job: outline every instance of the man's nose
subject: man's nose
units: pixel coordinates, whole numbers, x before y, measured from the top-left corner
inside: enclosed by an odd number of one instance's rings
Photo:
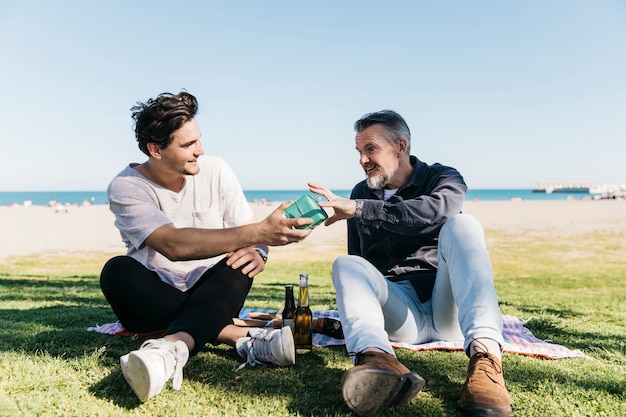
[[[198,141],[196,148],[194,151],[194,155],[199,156],[204,154],[204,151],[201,143]]]

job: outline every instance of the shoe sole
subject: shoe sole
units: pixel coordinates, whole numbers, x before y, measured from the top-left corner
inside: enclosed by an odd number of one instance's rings
[[[423,388],[425,384],[425,381],[422,377],[415,373],[409,373],[401,376],[405,381],[401,388],[396,395],[391,401],[386,404],[386,406],[397,406],[404,405],[411,401]]]
[[[361,417],[373,416],[380,408],[406,404],[423,388],[425,382],[419,375],[412,373],[400,375],[390,370],[365,368],[357,371],[346,373],[342,379],[342,395],[348,407]]]
[[[145,362],[141,355],[134,352],[128,354],[121,357],[120,360],[123,376],[141,402],[144,402],[159,393],[162,387],[159,387],[152,385],[156,379],[156,377],[150,373],[150,368]]]
[[[480,405],[472,403],[469,403],[458,401],[458,406],[461,411],[465,417],[506,417],[510,416],[512,411],[511,407],[505,408],[494,408]]]

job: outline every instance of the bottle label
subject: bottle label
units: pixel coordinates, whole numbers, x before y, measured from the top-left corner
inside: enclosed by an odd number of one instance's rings
[[[311,310],[307,307],[300,308],[296,311],[294,340],[297,353],[308,353],[312,348],[312,317]]]
[[[290,327],[293,335],[295,332],[295,323],[294,319],[283,319],[283,327]]]

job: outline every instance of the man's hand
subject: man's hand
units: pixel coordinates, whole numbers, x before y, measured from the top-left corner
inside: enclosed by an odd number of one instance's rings
[[[311,192],[325,197],[328,201],[322,201],[318,202],[321,207],[329,207],[334,210],[334,214],[326,220],[324,224],[328,226],[340,220],[352,218],[356,215],[356,201],[340,197],[331,192],[327,187],[312,183],[307,183]]]
[[[257,241],[272,246],[280,246],[301,241],[311,233],[312,229],[295,229],[296,226],[301,226],[310,224],[314,221],[310,218],[299,218],[291,219],[284,216],[284,210],[293,202],[289,201],[282,204],[263,220],[257,224],[257,232],[258,236]]]
[[[256,247],[246,247],[236,251],[227,253],[226,256],[227,257],[226,264],[235,270],[243,266],[241,272],[250,278],[254,278],[258,274],[263,271],[265,267],[265,263],[263,259],[255,248]]]

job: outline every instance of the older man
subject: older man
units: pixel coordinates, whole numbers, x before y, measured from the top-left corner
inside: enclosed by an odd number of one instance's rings
[[[366,115],[355,123],[355,144],[367,179],[353,187],[350,199],[338,197],[321,185],[309,183],[310,190],[327,198],[320,206],[334,208],[334,214],[326,221],[327,225],[346,218],[348,227],[348,254],[334,260],[332,271],[338,307],[348,351],[355,365],[342,377],[342,392],[346,404],[360,416],[370,416],[381,408],[408,403],[424,386],[424,380],[397,360],[390,342],[418,343],[463,340],[465,351],[470,359],[466,381],[461,391],[459,405],[464,411],[478,415],[509,415],[510,397],[504,383],[501,364],[502,319],[494,286],[492,267],[486,250],[482,228],[474,218],[460,213],[467,189],[462,176],[453,168],[437,164],[429,165],[410,155],[410,131],[404,119],[396,112],[384,110]]]

